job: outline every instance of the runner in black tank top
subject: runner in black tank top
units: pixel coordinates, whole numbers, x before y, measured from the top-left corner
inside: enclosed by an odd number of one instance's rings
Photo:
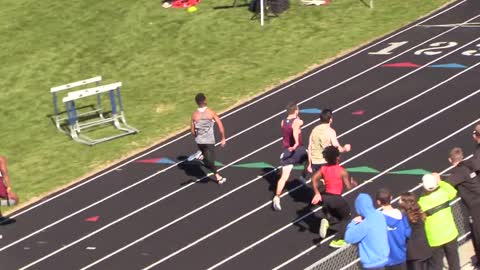
[[[301,164],[307,160],[308,156],[302,143],[301,132],[301,126],[303,125],[303,121],[298,117],[299,111],[298,106],[292,103],[287,105],[287,118],[281,121],[282,134],[283,138],[283,152],[280,157],[281,161],[280,162],[282,166],[282,173],[280,178],[277,183],[275,195],[272,201],[273,208],[278,211],[281,210],[280,197],[294,165]]]

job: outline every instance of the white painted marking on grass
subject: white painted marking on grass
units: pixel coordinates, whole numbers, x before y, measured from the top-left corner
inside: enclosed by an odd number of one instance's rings
[[[167,224],[143,236],[121,248],[116,250],[115,251],[88,265],[81,269],[87,269],[94,265],[99,263],[140,242],[153,235],[178,222],[221,199],[222,199],[234,192],[254,182],[259,179],[259,177],[263,177],[277,170],[275,169],[267,173],[252,180],[241,186],[204,205],[197,209],[186,214]],[[466,69],[461,72],[454,75],[423,92],[407,100],[372,118],[364,122],[338,136],[340,138],[345,135],[353,131],[366,124],[371,122],[392,111],[420,97],[438,87],[454,79],[480,64],[478,63]],[[260,207],[260,208],[270,203],[268,202]],[[131,213],[138,213],[138,211],[135,211]],[[295,189],[291,191],[290,192],[294,191]],[[348,160],[351,161],[352,159]]]
[[[386,41],[411,29],[421,24],[445,13],[467,1],[468,0],[464,0],[434,15],[429,17],[422,21],[387,37],[376,43],[356,52],[329,65],[287,85],[254,101],[239,108],[229,113],[223,115],[219,118],[223,119],[248,107],[279,92],[283,91],[289,87],[338,64],[359,54],[377,45]],[[11,219],[31,211],[51,201],[72,191],[97,179],[130,163],[173,143],[190,135],[187,131],[187,133],[167,143],[161,145],[143,154],[136,157],[105,172],[66,190],[54,196],[49,198],[13,215],[11,215]]]
[[[464,130],[471,127],[474,124],[480,120],[480,117],[455,132],[440,140],[433,144],[398,163],[385,170],[381,173],[375,176],[359,185],[341,195],[345,196],[358,189],[368,183],[370,183],[394,169],[399,166],[403,164],[417,156],[425,152],[446,140],[454,136]],[[321,209],[320,206],[309,213],[284,226],[270,234],[252,244],[230,256],[216,264],[208,268],[208,270],[214,269],[220,266],[238,256],[242,254],[246,251],[267,240],[277,234],[281,232],[289,227],[311,215]],[[149,268],[143,268],[146,269],[151,269]]]

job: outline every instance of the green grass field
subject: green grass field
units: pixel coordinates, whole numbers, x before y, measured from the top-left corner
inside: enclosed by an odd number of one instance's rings
[[[188,127],[190,114],[194,107],[193,96],[200,89],[210,96],[209,103],[214,109],[221,111],[239,104],[279,83],[312,67],[373,39],[388,33],[442,6],[449,0],[375,0],[375,9],[369,9],[359,0],[335,0],[327,7],[302,6],[298,0],[291,0],[291,8],[279,18],[271,19],[262,30],[258,22],[250,20],[251,15],[246,7],[218,9],[213,7],[232,5],[232,0],[202,1],[197,12],[189,13],[185,10],[163,9],[160,1],[103,0],[64,1],[0,0],[0,60],[0,97],[1,139],[0,154],[8,157],[10,174],[14,189],[25,202],[30,201],[104,167],[119,159],[162,140]],[[140,134],[90,147],[78,144],[56,130],[47,116],[53,112],[49,87],[91,77],[102,74],[105,83],[123,81],[123,95],[128,123],[141,130]]]

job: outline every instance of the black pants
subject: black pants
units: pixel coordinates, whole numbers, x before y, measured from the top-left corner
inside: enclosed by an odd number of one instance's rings
[[[455,239],[443,245],[435,247],[432,247],[433,257],[432,255],[431,264],[429,270],[439,270],[443,269],[443,256],[445,255],[447,259],[448,265],[448,270],[460,270],[460,264],[458,250],[458,245],[456,237]]]
[[[430,257],[429,259],[421,260],[411,260],[407,261],[407,269],[410,270],[429,270],[429,265]]]
[[[475,254],[477,259],[477,262],[480,262],[480,205],[475,205],[469,209],[469,212],[472,219],[472,221],[470,225],[472,233],[472,242],[475,250]]]
[[[214,153],[215,145],[213,144],[199,144],[197,145],[203,156],[203,161],[205,165],[205,167],[211,171],[212,173],[217,174],[217,170],[214,163],[215,161],[215,151]]]
[[[336,235],[334,239],[336,240],[340,239],[344,239],[346,227],[350,221],[351,215],[350,211],[350,207],[348,203],[341,195],[337,195],[326,193],[322,193],[323,209],[322,209],[325,216],[329,221],[330,225],[329,229],[336,231]]]

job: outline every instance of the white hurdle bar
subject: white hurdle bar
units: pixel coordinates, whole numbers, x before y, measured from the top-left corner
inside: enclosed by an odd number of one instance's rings
[[[52,95],[53,104],[54,108],[54,113],[52,117],[58,130],[62,132],[66,132],[61,126],[63,122],[69,118],[62,116],[58,106],[58,93],[64,91],[74,88],[90,84],[94,84],[97,86],[99,86],[103,76],[97,76],[92,78],[91,78],[54,87],[49,90]],[[85,113],[85,114],[96,113],[103,119],[101,102],[101,98],[102,97],[98,96],[97,101],[97,108],[91,111]]]
[[[110,140],[133,133],[138,133],[138,130],[128,125],[124,116],[120,89],[123,84],[120,82],[110,84],[87,89],[71,92],[65,97],[62,100],[65,105],[67,114],[68,124],[70,132],[70,136],[76,141],[84,144],[91,145]],[[98,97],[104,93],[108,93],[111,107],[112,117],[101,117],[101,119],[84,123],[80,123],[79,119],[79,115],[75,106],[75,101],[84,98],[96,95]],[[123,133],[99,139],[92,139],[79,133],[84,129],[112,122],[116,129],[123,131]]]

